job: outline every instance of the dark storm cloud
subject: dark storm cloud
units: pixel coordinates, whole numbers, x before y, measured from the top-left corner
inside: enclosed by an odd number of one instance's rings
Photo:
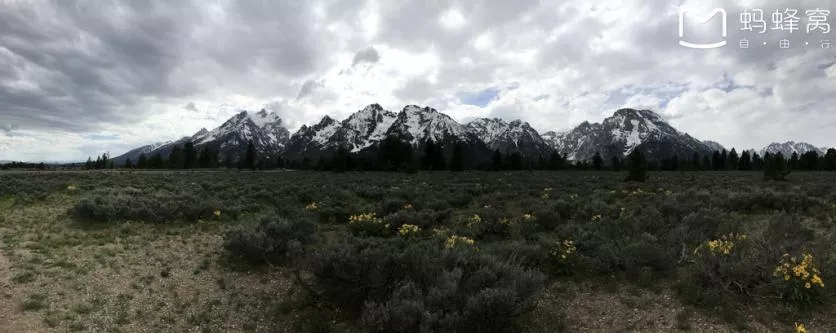
[[[181,98],[218,88],[218,83],[225,82],[236,89],[247,90],[248,86],[269,90],[263,82],[252,82],[251,73],[255,71],[273,73],[275,77],[293,78],[314,71],[320,58],[321,48],[314,35],[309,8],[301,1],[267,2],[243,1],[226,8],[215,9],[201,2],[87,1],[26,2],[6,3],[0,13],[0,123],[15,122],[27,128],[78,131],[92,130],[108,123],[128,123],[137,121],[154,112],[146,103]]]
[[[352,66],[356,65],[359,63],[363,62],[376,63],[380,60],[380,56],[378,52],[374,47],[371,46],[367,48],[357,52],[354,56]]]

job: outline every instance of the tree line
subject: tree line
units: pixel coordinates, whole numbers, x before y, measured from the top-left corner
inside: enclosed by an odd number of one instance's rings
[[[225,155],[222,161],[216,151],[205,145],[199,152],[192,142],[173,147],[166,157],[160,153],[149,156],[141,153],[135,162],[128,158],[121,166],[115,166],[108,154],[97,155],[96,160],[89,158],[85,164],[85,169],[104,169],[117,167],[137,169],[179,169],[232,168],[260,170],[282,168],[341,172],[350,171],[396,171],[407,172],[448,170],[453,171],[476,170],[494,171],[517,170],[603,170],[620,171],[626,167],[627,161],[613,156],[606,162],[598,152],[589,161],[571,161],[568,155],[555,152],[534,157],[523,155],[519,152],[503,153],[498,150],[493,151],[489,161],[475,165],[467,165],[464,160],[464,147],[460,142],[444,145],[428,140],[418,152],[411,144],[395,138],[387,138],[372,152],[351,152],[342,146],[332,152],[315,157],[260,156],[251,140],[241,156]],[[729,152],[725,149],[702,155],[696,152],[689,158],[675,155],[659,160],[647,160],[643,158],[646,170],[677,171],[764,170],[776,154],[767,153],[762,157],[756,152],[744,151],[740,154],[733,147]],[[782,156],[788,170],[823,170],[836,171],[836,149],[828,149],[826,154],[820,156],[815,150],[801,154],[794,153],[787,158]]]

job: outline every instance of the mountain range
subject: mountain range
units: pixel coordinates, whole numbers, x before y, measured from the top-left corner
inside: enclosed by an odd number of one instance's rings
[[[202,129],[195,134],[172,141],[157,143],[139,147],[112,159],[117,164],[123,164],[128,158],[135,162],[142,153],[149,157],[158,153],[167,156],[173,147],[192,142],[198,150],[207,147],[216,152],[221,160],[238,161],[246,149],[248,142],[252,141],[259,155],[269,159],[281,156],[287,158],[330,157],[340,146],[353,153],[364,154],[376,152],[384,139],[393,138],[410,144],[420,156],[427,142],[432,141],[442,149],[449,158],[452,145],[461,145],[466,161],[473,165],[489,161],[494,150],[506,155],[517,153],[526,159],[547,158],[555,152],[573,161],[589,161],[598,153],[607,164],[613,158],[622,159],[635,149],[639,149],[652,161],[674,156],[689,158],[695,153],[703,155],[726,148],[716,142],[699,140],[674,128],[654,111],[621,108],[600,123],[583,122],[569,131],[538,133],[529,123],[519,120],[506,121],[498,118],[481,118],[462,124],[433,108],[408,105],[397,113],[385,109],[378,104],[371,104],[341,120],[326,115],[318,123],[302,126],[292,135],[278,115],[263,109],[257,112],[241,111],[213,130]],[[786,157],[795,152],[799,154],[813,150],[823,155],[826,149],[803,143],[773,143],[760,150],[760,154],[782,152]]]

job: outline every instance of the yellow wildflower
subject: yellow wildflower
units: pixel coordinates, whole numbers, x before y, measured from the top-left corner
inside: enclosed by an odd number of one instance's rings
[[[71,184],[67,186],[67,190],[69,191],[73,191],[77,189],[76,185],[72,184]]]
[[[453,248],[459,244],[465,244],[469,246],[473,246],[476,242],[472,239],[467,237],[461,236],[453,235],[449,237],[448,238],[445,244],[445,248],[449,249]]]
[[[316,210],[318,207],[316,203],[317,202],[312,202],[305,206],[306,211],[307,210]]]
[[[804,286],[806,289],[810,289],[811,288],[811,284],[808,282],[807,283],[806,282]]]
[[[807,333],[807,331],[805,325],[802,323],[795,323],[796,333]]]
[[[403,207],[403,209],[411,209],[413,208],[412,204],[408,203],[406,203]]]
[[[213,215],[216,217],[220,217],[221,215],[221,210],[217,209],[213,211]]]
[[[412,234],[416,234],[416,233],[420,232],[420,227],[416,225],[408,224],[404,224],[400,227],[398,232],[400,236],[405,237],[406,237]]]
[[[526,221],[534,220],[536,218],[532,214],[526,213],[524,214],[523,215],[523,219]]]
[[[353,215],[349,217],[349,224],[368,222],[375,223],[380,223],[384,222],[380,218],[376,217],[376,213],[372,212],[368,213],[356,215]]]
[[[824,284],[821,278],[817,275],[813,275],[812,280],[811,278],[811,283],[815,284],[822,288],[824,287]]]
[[[600,221],[602,219],[602,215],[600,214],[595,214],[597,215],[593,215],[591,219],[593,221]]]

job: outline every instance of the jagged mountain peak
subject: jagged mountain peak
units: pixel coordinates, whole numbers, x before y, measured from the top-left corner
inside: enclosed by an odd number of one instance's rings
[[[515,152],[519,152],[526,156],[535,156],[551,152],[551,147],[528,123],[518,119],[508,122],[498,118],[481,118],[470,122],[465,126],[469,131],[474,134],[487,145],[489,149],[498,150],[502,153],[507,154]]]
[[[458,140],[469,141],[480,140],[463,126],[444,113],[439,112],[435,109],[427,106],[421,107],[414,105],[407,105],[398,113],[397,118],[390,129],[387,131],[387,135],[395,135],[415,145],[427,140],[440,141],[444,141],[449,138],[454,138]]]
[[[612,116],[606,118],[600,123],[591,123],[585,121],[569,132],[564,134],[555,133],[547,137],[547,141],[560,152],[575,160],[587,160],[599,152],[606,160],[612,157],[622,158],[638,147],[644,146],[643,150],[653,158],[666,157],[671,154],[689,156],[694,152],[705,153],[711,151],[706,145],[687,134],[679,131],[672,127],[658,114],[649,110],[641,110],[629,108],[623,108],[615,111]]]
[[[806,142],[787,141],[782,143],[776,142],[771,143],[759,151],[762,156],[767,152],[773,154],[781,152],[786,158],[790,156],[794,153],[801,155],[810,151],[815,151],[817,154],[822,155],[826,153],[826,149],[820,148]]]

